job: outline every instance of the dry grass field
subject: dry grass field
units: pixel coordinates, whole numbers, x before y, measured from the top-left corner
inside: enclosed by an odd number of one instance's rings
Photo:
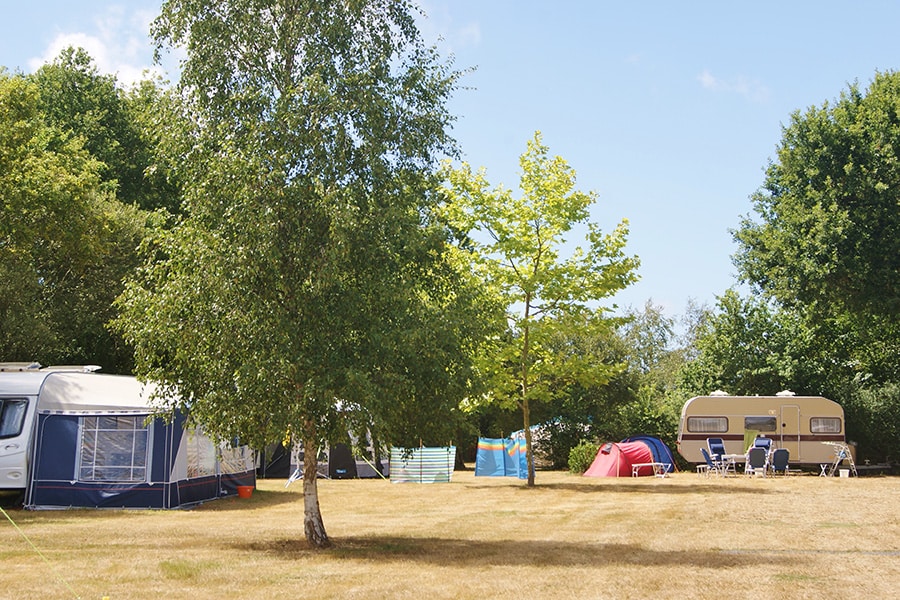
[[[158,599],[381,598],[438,599],[463,598],[714,598],[895,598],[900,571],[900,478],[825,478],[803,475],[774,478],[703,478],[684,472],[667,478],[589,479],[561,472],[539,472],[534,490],[514,479],[475,478],[471,471],[455,472],[452,484],[393,484],[380,480],[320,481],[320,500],[327,529],[336,546],[328,551],[310,551],[303,540],[301,484],[284,489],[284,480],[261,480],[251,499],[229,498],[184,511],[8,511],[35,548],[4,518],[0,524],[0,598]]]

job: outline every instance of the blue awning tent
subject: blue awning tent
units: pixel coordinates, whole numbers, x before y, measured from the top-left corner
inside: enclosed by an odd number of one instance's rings
[[[37,429],[40,433],[35,441],[34,468],[25,504],[28,508],[84,507],[105,508],[176,508],[236,494],[238,485],[255,485],[255,473],[249,449],[226,449],[230,456],[225,460],[210,439],[184,428],[184,417],[179,414],[170,424],[156,418],[148,425],[143,424],[148,415],[105,415],[99,418],[59,414],[38,414]],[[96,449],[106,464],[98,467],[96,458],[86,466],[85,454],[95,448],[86,448],[85,435],[97,436]],[[97,428],[83,433],[86,419],[97,423]],[[124,446],[136,442],[133,450]],[[146,461],[138,455],[146,451]],[[110,440],[114,436],[120,440]]]
[[[24,481],[24,506],[31,509],[80,507],[101,508],[175,508],[236,494],[238,486],[255,486],[255,472],[252,452],[247,446],[215,443],[198,428],[185,428],[185,416],[176,412],[169,420],[156,417],[151,403],[153,386],[141,383],[132,377],[91,373],[42,371],[23,373],[9,373],[0,378],[0,394],[11,394],[27,403],[27,417],[21,425],[22,447],[27,445],[30,467]]]
[[[526,445],[524,437],[517,438],[478,438],[475,468],[475,476],[498,476],[517,477],[521,479],[527,479],[527,464]]]

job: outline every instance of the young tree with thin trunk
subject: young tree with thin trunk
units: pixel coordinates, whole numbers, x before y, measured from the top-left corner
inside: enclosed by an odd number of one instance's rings
[[[619,367],[592,361],[590,357],[551,351],[552,339],[567,330],[610,327],[599,303],[636,280],[637,257],[624,256],[628,222],[624,220],[608,235],[590,220],[590,209],[597,195],[575,190],[575,171],[560,157],[551,157],[538,131],[520,159],[522,198],[514,198],[509,190],[501,186],[491,191],[483,171],[473,172],[465,162],[459,169],[445,168],[447,204],[445,209],[448,220],[462,233],[473,263],[508,308],[509,334],[496,339],[481,368],[493,375],[494,387],[489,399],[516,403],[522,411],[528,463],[528,486],[534,486],[534,463],[530,411],[532,402],[550,399],[555,382],[567,379],[595,385],[609,380]],[[567,234],[577,227],[585,229],[585,247],[576,247],[568,258],[562,258]]]

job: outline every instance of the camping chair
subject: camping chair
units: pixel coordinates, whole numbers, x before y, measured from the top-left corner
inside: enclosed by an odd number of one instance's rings
[[[709,452],[714,461],[721,461],[721,457],[726,454],[723,438],[707,438],[707,444]]]
[[[765,448],[761,447],[752,447],[748,452],[745,467],[745,474],[752,475],[759,473],[765,476],[768,465],[768,454]]]
[[[767,452],[771,452],[772,440],[773,439],[762,436],[760,436],[755,438],[754,442],[753,447],[759,447],[764,448]]]
[[[706,474],[713,473],[717,475],[725,476],[725,472],[721,461],[714,461],[710,455],[706,448],[701,448],[701,452],[706,463]]]
[[[724,445],[724,440],[721,438],[707,438],[707,444],[712,460],[718,464],[718,467],[724,477],[729,469],[736,473],[736,468],[732,457],[726,459],[727,452]]]
[[[786,448],[778,448],[772,452],[771,468],[774,474],[781,472],[786,476],[788,472],[789,452]]]

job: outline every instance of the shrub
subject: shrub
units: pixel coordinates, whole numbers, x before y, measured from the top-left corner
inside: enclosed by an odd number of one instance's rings
[[[847,424],[847,439],[858,444],[857,461],[870,459],[874,462],[896,462],[900,456],[900,385],[893,383],[867,387],[857,382],[853,382],[838,396],[844,408]]]
[[[581,441],[570,450],[568,463],[570,472],[578,474],[583,474],[589,468],[596,456],[599,449],[599,445],[589,442]]]

